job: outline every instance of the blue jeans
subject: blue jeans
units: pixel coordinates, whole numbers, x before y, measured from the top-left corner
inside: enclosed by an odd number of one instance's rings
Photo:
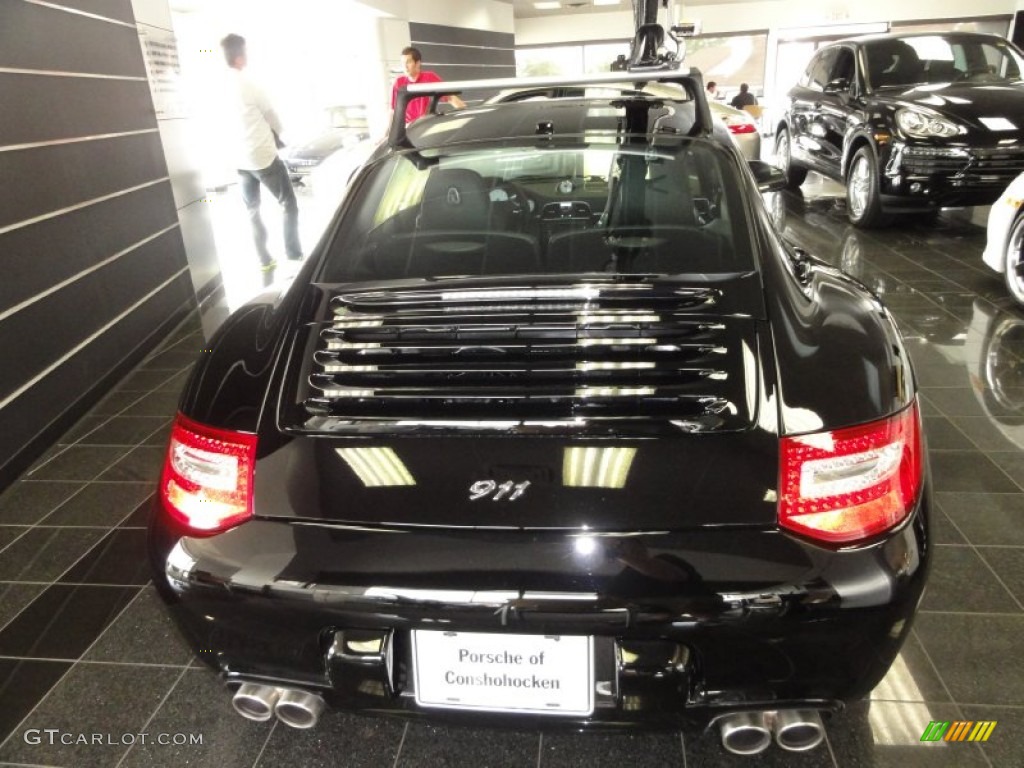
[[[289,259],[298,260],[302,258],[302,251],[298,234],[298,208],[296,196],[292,187],[287,169],[280,157],[275,159],[271,165],[261,170],[239,170],[241,193],[250,218],[255,244],[261,263],[265,265],[271,262],[272,258],[267,248],[267,232],[260,215],[261,194],[260,185],[265,186],[282,206],[284,218],[284,241],[286,255]]]

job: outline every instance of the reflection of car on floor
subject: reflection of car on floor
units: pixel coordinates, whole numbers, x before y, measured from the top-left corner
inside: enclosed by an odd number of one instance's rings
[[[783,185],[781,172],[741,156],[707,106],[701,79],[667,68],[626,73],[631,81],[675,84],[679,99],[648,93],[485,104],[404,124],[405,99],[482,88],[608,85],[619,72],[569,82],[509,80],[418,85],[401,91],[388,141],[355,176],[333,223],[286,293],[258,298],[227,319],[192,372],[175,421],[149,533],[154,579],[186,637],[231,688],[235,707],[244,717],[312,728],[324,706],[484,724],[579,728],[699,725],[716,728],[731,753],[813,749],[825,736],[821,717],[866,694],[883,678],[907,636],[926,580],[930,483],[909,356],[890,314],[862,285],[778,240],[758,193]]]
[[[948,326],[956,331],[929,340],[948,362],[966,367],[968,383],[980,407],[980,412],[992,427],[1014,446],[1024,448],[1024,357],[1020,356],[1024,344],[1024,321],[1011,310],[1002,309],[983,299],[974,299],[969,321],[965,327],[964,321],[947,322]]]
[[[286,147],[282,152],[282,158],[286,165],[293,182],[301,181],[330,156],[342,149],[349,149],[369,139],[365,107],[335,107],[328,110],[331,123],[331,127],[301,144]]]
[[[1003,37],[954,32],[941,34],[878,35],[845,40],[821,48],[813,57],[799,83],[790,91],[787,113],[776,129],[776,163],[787,172],[791,188],[801,185],[809,168],[846,183],[848,218],[857,226],[870,227],[886,223],[891,214],[935,211],[943,206],[989,205],[1024,166],[1024,55]]]
[[[975,300],[972,317],[964,345],[964,353],[972,387],[987,416],[1001,433],[1016,446],[1024,448],[1024,335],[1024,320],[981,300]]]
[[[987,223],[987,241],[983,256],[984,262],[996,272],[1003,274],[1007,288],[1011,296],[1019,305],[1024,306],[1024,173],[1021,173],[1005,190],[991,208]]]
[[[815,254],[820,253],[834,254],[831,265],[840,269],[847,275],[864,282],[866,278],[863,253],[866,249],[862,241],[865,235],[848,224],[836,226],[829,215],[832,209],[832,200],[805,200],[799,192],[770,192],[762,196],[776,231],[789,243]],[[803,228],[799,240],[787,226],[791,213],[796,213],[799,218],[810,226]],[[880,295],[884,293],[885,287],[875,275],[866,287]]]

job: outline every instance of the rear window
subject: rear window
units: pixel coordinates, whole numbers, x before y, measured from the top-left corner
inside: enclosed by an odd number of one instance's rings
[[[560,142],[558,146],[504,146],[498,149],[395,154],[378,165],[358,188],[358,200],[348,212],[332,244],[320,280],[327,282],[368,281],[457,276],[604,273],[692,274],[746,271],[753,267],[739,175],[727,152],[706,140],[679,140],[666,147],[607,143]]]

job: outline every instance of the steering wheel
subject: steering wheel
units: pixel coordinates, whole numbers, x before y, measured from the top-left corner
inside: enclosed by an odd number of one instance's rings
[[[530,216],[536,205],[522,188],[512,182],[505,181],[497,184],[490,192],[491,205],[506,205],[509,217],[509,228],[515,231],[523,231],[526,227]]]
[[[992,76],[995,74],[991,66],[986,65],[978,67],[971,68],[961,73],[957,79],[959,81]]]

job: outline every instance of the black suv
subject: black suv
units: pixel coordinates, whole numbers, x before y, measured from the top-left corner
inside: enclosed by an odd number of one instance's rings
[[[786,115],[777,127],[776,153],[778,166],[787,172],[790,189],[800,186],[809,168],[846,183],[849,219],[859,227],[884,225],[891,214],[930,211],[945,207],[992,204],[1010,181],[1024,169],[1024,55],[1009,42],[999,36],[964,33],[876,35],[844,40],[824,47],[815,54],[797,85],[790,92]]]

